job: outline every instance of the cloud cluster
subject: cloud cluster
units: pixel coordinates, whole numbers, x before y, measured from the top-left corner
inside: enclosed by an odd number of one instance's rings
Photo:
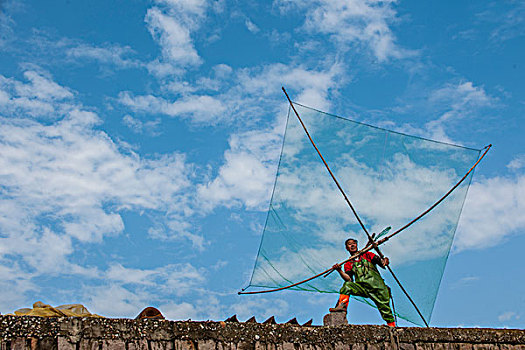
[[[304,27],[309,33],[318,33],[330,36],[337,44],[339,48],[345,51],[352,47],[364,46],[370,50],[375,58],[380,62],[384,62],[390,59],[400,59],[412,56],[415,53],[398,46],[390,25],[398,20],[396,12],[393,8],[394,0],[378,1],[368,0],[364,1],[356,0],[335,1],[323,0],[274,0],[275,4],[284,12],[300,9],[305,12],[306,16]]]
[[[173,302],[166,303],[166,296],[176,299],[180,299],[190,293],[194,294],[199,285],[204,282],[203,272],[186,263],[187,264],[169,264],[153,269],[136,269],[123,266],[119,264],[112,264],[103,274],[104,284],[97,286],[86,286],[83,297],[93,310],[105,316],[123,316],[132,317],[139,313],[141,305],[163,304],[161,310],[168,318],[179,319],[197,316],[199,311],[187,303],[177,304]]]
[[[495,15],[493,11],[488,11],[480,13],[478,16],[481,20],[483,25],[494,24],[494,28],[489,35],[492,42],[501,42],[513,39],[524,35],[525,33],[524,27],[525,9],[525,4],[518,1],[516,2],[512,1],[505,3],[509,6],[505,12]]]
[[[2,33],[0,36],[0,49],[8,42],[13,39],[13,35],[14,31],[13,32],[12,26],[14,22],[8,14],[8,9],[14,8],[18,6],[15,2],[7,1],[2,1],[0,4],[0,33]]]
[[[88,244],[95,245],[124,232],[124,215],[130,213],[150,217],[154,223],[146,230],[150,238],[159,240],[176,239],[191,242],[193,249],[204,250],[204,238],[195,232],[191,220],[221,207],[266,211],[275,177],[287,106],[279,87],[284,85],[296,101],[323,110],[330,110],[332,93],[348,82],[347,68],[335,58],[300,57],[301,62],[275,63],[239,68],[220,63],[208,68],[199,42],[209,30],[206,25],[209,13],[221,11],[222,1],[188,0],[154,0],[144,16],[146,28],[160,48],[158,57],[148,62],[139,60],[133,48],[116,44],[96,45],[67,41],[56,43],[68,61],[89,61],[130,69],[147,69],[154,80],[146,92],[122,91],[113,101],[126,110],[122,122],[136,133],[158,134],[163,116],[179,118],[196,126],[218,126],[228,130],[228,146],[222,158],[204,181],[193,174],[193,165],[179,152],[152,156],[140,155],[102,130],[103,116],[77,102],[77,92],[58,84],[45,72],[33,69],[24,71],[25,81],[0,76],[0,230],[1,234],[0,256],[5,302],[19,303],[25,292],[39,290],[33,282],[37,276],[67,274],[80,275],[87,281],[85,299],[98,310],[112,310],[109,315],[134,315],[138,305],[156,301],[168,317],[177,318],[219,315],[224,309],[216,297],[209,297],[197,287],[205,281],[204,272],[188,264],[173,264],[145,269],[114,263],[97,268],[72,262],[74,253]],[[301,30],[308,35],[304,47],[317,40],[330,39],[339,54],[362,48],[381,64],[416,55],[398,45],[393,25],[399,21],[394,0],[377,1],[275,0],[274,4],[285,14],[298,11],[305,19]],[[345,165],[336,170],[356,200],[358,209],[377,232],[387,224],[400,225],[424,208],[428,198],[437,198],[449,186],[455,174],[439,169],[414,165],[408,158],[396,157],[382,173],[348,154],[340,154]],[[525,227],[518,214],[523,211],[523,176],[501,177],[483,180],[473,185],[456,245],[458,250],[480,248],[497,243]],[[311,224],[311,234],[332,245],[351,233],[355,223],[348,223],[348,209],[330,181],[316,181],[325,171],[317,160],[291,172],[283,172],[281,179],[288,188],[278,195],[298,209],[293,215]],[[421,135],[450,142],[450,130],[456,121],[498,104],[482,87],[467,81],[446,84],[430,93],[426,101],[438,111],[438,117],[419,129],[410,129]],[[438,228],[454,223],[432,215],[425,223],[424,234],[392,242],[390,254],[394,259],[409,252],[415,260],[443,252],[447,243],[442,237],[435,237]],[[302,255],[314,261],[330,260],[341,251],[324,246],[302,251],[278,262],[279,270],[293,277]],[[239,316],[257,313],[278,315],[287,309],[287,303],[264,300],[254,304],[249,302],[235,304],[231,307]],[[241,15],[245,26],[254,35],[266,35],[263,24]],[[514,33],[519,22],[520,9],[509,14],[509,26],[501,29],[503,34]],[[507,167],[518,173],[524,165],[523,157],[516,157]],[[311,147],[305,143],[287,151],[292,158]],[[286,137],[304,140],[304,132],[299,129]],[[0,28],[8,28],[8,18],[0,15]],[[193,305],[183,300],[190,293],[197,299]],[[367,141],[353,137],[346,140],[355,144]],[[426,179],[442,179],[434,188]],[[451,216],[452,209],[444,209],[441,218]],[[345,137],[343,130],[337,130],[338,136]],[[166,302],[166,296],[173,297],[173,302]],[[206,209],[196,213],[194,207]]]
[[[27,80],[27,84],[14,79],[0,76],[0,103],[3,113],[22,113],[36,117],[48,117],[52,118],[57,115],[62,115],[72,109],[71,99],[75,96],[70,90],[57,84],[44,74],[39,72],[31,70],[24,72],[24,78]]]
[[[165,86],[169,92],[157,95],[135,95],[130,92],[120,92],[118,99],[119,103],[135,112],[142,113],[155,113],[188,120],[199,125],[234,124],[246,128],[251,127],[263,118],[267,118],[269,114],[274,118],[282,118],[285,112],[282,107],[285,103],[284,97],[281,91],[281,86],[286,86],[291,91],[299,93],[295,96],[295,101],[306,101],[312,106],[322,109],[329,107],[328,96],[331,89],[336,89],[338,85],[337,79],[341,77],[343,70],[340,64],[336,63],[322,69],[309,69],[300,65],[294,65],[275,64],[249,69],[244,69],[233,71],[231,67],[223,64],[215,66],[213,76],[206,78],[202,78],[193,84],[186,82],[170,82]]]
[[[512,320],[518,320],[521,318],[519,314],[513,311],[506,311],[498,316],[498,321],[502,322],[506,322]]]
[[[471,185],[454,245],[457,251],[468,249],[476,249],[494,246],[509,238],[514,234],[519,234],[525,230],[525,217],[521,214],[525,209],[525,176],[521,174],[513,177],[499,177],[481,179]]]
[[[524,210],[525,203],[523,199],[524,187],[524,179],[522,170],[525,163],[523,155],[517,154],[506,166],[512,173],[510,174],[478,179],[476,175],[469,190],[454,244],[454,251],[458,252],[468,249],[481,249],[497,245],[516,234],[520,234],[525,228],[525,223],[518,214]],[[451,139],[450,135],[459,122],[464,123],[474,119],[479,120],[489,110],[494,110],[501,106],[500,100],[496,97],[492,96],[481,86],[476,86],[473,82],[467,81],[448,83],[440,88],[430,92],[427,102],[438,114],[438,118],[426,123],[423,129],[405,128],[399,130],[447,142],[457,143],[457,140]]]
[[[341,65],[335,64],[324,70],[310,70],[301,66],[274,64],[262,68],[244,69],[233,73],[227,65],[216,66],[214,81],[218,85],[228,87],[217,96],[186,94],[170,103],[167,98],[150,95],[142,96],[134,96],[126,92],[119,94],[119,102],[137,112],[153,112],[189,120],[193,123],[208,125],[217,123],[241,125],[252,130],[241,130],[230,136],[229,147],[224,153],[224,163],[218,170],[216,177],[198,186],[198,200],[204,208],[211,210],[217,206],[234,207],[242,206],[250,210],[265,210],[269,201],[282,139],[286,106],[280,88],[284,84],[292,91],[297,91],[296,100],[306,101],[319,108],[329,108],[328,95],[331,89],[337,88],[337,79],[342,73]],[[272,125],[254,129],[251,125],[270,115]],[[189,90],[195,91],[199,86]],[[228,81],[234,80],[233,84]]]
[[[50,125],[42,124],[36,121],[20,118],[2,118],[1,147],[2,147],[3,183],[10,198],[23,207],[31,206],[23,211],[31,216],[52,215],[55,219],[59,218],[65,233],[82,241],[96,241],[101,239],[103,235],[117,233],[122,230],[122,222],[118,211],[139,208],[161,210],[168,210],[173,202],[184,202],[182,192],[189,184],[187,169],[182,155],[176,154],[163,156],[157,159],[142,159],[135,154],[123,154],[118,146],[104,133],[92,128],[101,121],[94,113],[80,110],[72,110],[62,119]]]
[[[135,52],[129,47],[124,47],[116,45],[108,45],[101,47],[94,46],[83,43],[69,48],[66,50],[66,54],[69,59],[77,61],[90,60],[96,61],[102,64],[110,64],[120,68],[137,68],[143,65],[141,62],[136,59],[130,58]]]
[[[423,95],[414,103],[407,102],[405,107],[396,108],[395,111],[399,113],[405,113],[409,111],[412,113],[420,113],[422,109],[428,121],[421,127],[417,127],[411,124],[407,124],[399,125],[393,122],[383,123],[385,127],[404,133],[423,137],[443,142],[455,144],[461,144],[462,140],[455,139],[452,135],[460,126],[475,122],[477,125],[480,118],[486,118],[488,112],[496,109],[502,106],[499,98],[488,93],[483,86],[476,86],[474,82],[461,80],[449,82],[443,84],[438,88],[424,91]]]
[[[162,114],[173,117],[187,118],[196,123],[215,124],[224,118],[229,118],[226,113],[227,108],[222,100],[213,96],[203,95],[198,96],[194,95],[189,95],[171,102],[161,97],[151,95],[141,96],[134,96],[127,92],[121,92],[119,95],[119,102],[134,111],[151,113]]]
[[[153,120],[149,120],[144,122],[139,119],[127,114],[122,119],[123,124],[125,125],[136,133],[140,134],[144,133],[148,134],[152,136],[156,136],[161,133],[159,129],[160,123],[160,119],[158,118]]]
[[[518,155],[507,164],[507,168],[513,171],[517,171],[525,167],[525,154],[522,154]]]
[[[105,237],[119,235],[124,229],[122,215],[129,211],[148,212],[154,216],[160,213],[156,222],[164,223],[165,231],[162,239],[189,239],[197,248],[202,247],[202,237],[185,229],[189,226],[182,225],[192,213],[190,198],[191,166],[187,164],[184,155],[177,153],[145,158],[114,142],[104,131],[98,129],[101,118],[74,101],[74,92],[33,71],[25,71],[26,83],[1,76],[2,114],[0,118],[0,186],[0,228],[1,236],[0,260],[12,277],[4,280],[7,284],[15,285],[18,293],[35,289],[30,280],[41,275],[77,274],[93,279],[97,274],[95,270],[70,262],[70,256],[84,244],[101,242]],[[136,278],[146,280],[159,276],[166,279],[162,284],[173,287],[179,281],[175,270],[166,265],[166,271],[145,272]],[[121,279],[116,271],[120,266],[112,266],[107,273],[107,278],[124,285],[134,281]],[[199,281],[200,277],[194,274],[180,278]],[[139,274],[126,270],[127,277]]]
[[[154,39],[159,43],[162,53],[161,59],[154,61],[150,63],[150,71],[159,76],[175,73],[183,73],[186,68],[199,66],[203,61],[196,49],[191,35],[198,30],[203,20],[208,9],[208,3],[203,0],[180,1],[158,0],[152,8],[148,9],[145,17],[145,21],[150,32]]]
[[[336,86],[335,80],[341,69],[337,64],[324,71],[313,71],[298,67],[291,67],[280,64],[265,67],[262,71],[253,72],[245,69],[238,76],[239,87],[224,96],[231,99],[230,105],[241,104],[246,105],[248,111],[255,111],[248,105],[252,103],[261,106],[261,100],[266,101],[269,108],[275,113],[273,125],[262,129],[239,132],[230,136],[229,147],[224,154],[224,163],[219,169],[216,177],[206,184],[199,186],[198,193],[205,207],[210,209],[220,205],[230,207],[242,205],[247,209],[266,210],[275,176],[276,169],[283,136],[285,109],[283,102],[277,102],[276,93],[283,82],[299,93],[296,99],[310,101],[320,108],[329,106],[327,95],[330,89]],[[245,111],[239,115],[255,117]],[[237,91],[243,91],[240,95],[243,101],[238,100]],[[255,102],[255,96],[260,100]],[[277,107],[270,107],[273,103]],[[254,110],[259,113],[264,112]]]
[[[220,205],[228,208],[243,205],[248,209],[265,210],[269,200],[270,190],[272,186],[279,152],[281,144],[281,135],[275,130],[260,130],[231,135],[229,143],[229,149],[224,153],[225,163],[220,168],[216,177],[209,182],[198,187],[198,194],[205,209],[210,209]]]
[[[335,65],[326,70],[309,69],[302,66],[277,64],[264,67],[234,71],[228,65],[216,65],[211,77],[202,77],[194,83],[179,80],[162,82],[175,96],[168,94],[136,96],[130,92],[120,92],[119,103],[133,111],[164,114],[188,119],[195,123],[208,125],[231,120],[228,111],[235,111],[237,115],[250,116],[254,122],[233,134],[216,177],[198,187],[197,198],[192,198],[190,166],[183,155],[177,153],[147,158],[140,156],[99,129],[102,119],[75,101],[76,93],[55,83],[45,72],[25,71],[27,83],[3,77],[0,99],[4,111],[2,140],[3,154],[18,154],[18,157],[1,157],[0,162],[10,171],[2,174],[7,195],[1,199],[8,209],[0,220],[0,228],[13,234],[5,239],[4,262],[24,261],[34,269],[34,276],[24,271],[26,290],[19,286],[18,291],[30,290],[32,277],[48,272],[78,274],[91,279],[102,272],[72,263],[69,259],[81,244],[102,242],[107,236],[118,235],[124,230],[123,212],[148,212],[160,220],[147,231],[154,239],[187,238],[198,248],[202,248],[203,239],[193,232],[187,218],[193,214],[192,207],[195,202],[211,210],[217,206],[243,206],[251,210],[266,209],[280,147],[285,110],[280,91],[283,77],[301,99],[312,100],[317,107],[327,107],[328,90],[336,86],[335,79],[341,68]],[[91,60],[124,68],[146,67],[160,76],[162,72],[182,72],[203,62],[192,41],[192,32],[199,29],[209,5],[201,1],[159,1],[145,14],[148,28],[161,47],[162,55],[158,60],[145,64],[133,59],[133,49],[116,45],[99,47],[88,45],[67,46],[67,58],[77,60]],[[141,279],[162,275],[158,270],[141,270],[112,265],[105,274],[107,286],[85,285],[87,291],[111,301],[120,315],[131,312],[132,306],[153,296],[143,290],[149,284],[119,277],[125,274]],[[136,132],[155,129],[155,122],[128,115],[122,121]],[[162,304],[176,315],[196,316],[200,310],[186,303]],[[269,114],[273,118],[262,127],[255,127],[257,121]],[[227,88],[217,96],[197,92],[210,89],[216,91]],[[49,254],[31,254],[38,248],[47,250]],[[12,231],[14,221],[25,224]],[[48,117],[47,122],[28,117]],[[28,144],[31,152],[21,152]]]
[[[160,43],[162,47],[163,57],[166,60],[183,66],[190,65],[197,65],[202,62],[194,46],[190,36],[190,30],[176,19],[170,16],[165,14],[157,8],[153,8],[148,10],[146,17],[146,21],[152,34]]]
[[[483,87],[477,87],[471,82],[462,82],[455,84],[448,84],[444,87],[436,90],[432,92],[428,101],[439,109],[444,108],[445,110],[438,119],[429,122],[424,126],[431,135],[431,138],[446,142],[454,142],[447,137],[446,128],[451,128],[455,122],[472,116],[483,108],[493,107],[497,104],[497,100],[486,93]]]

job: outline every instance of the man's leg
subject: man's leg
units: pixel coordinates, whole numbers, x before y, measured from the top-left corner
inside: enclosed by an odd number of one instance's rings
[[[390,305],[390,294],[387,286],[383,288],[378,288],[373,290],[369,292],[370,299],[374,302],[380,313],[382,318],[390,325],[395,326],[395,319],[392,312]]]
[[[369,296],[365,289],[361,286],[354,282],[348,281],[345,282],[340,290],[340,294],[339,299],[335,308],[329,310],[332,311],[338,309],[346,309],[348,305],[350,295],[364,297],[369,297]]]
[[[342,310],[346,310],[348,306],[349,300],[349,295],[341,294],[339,296],[338,302],[337,302],[335,307],[329,309],[330,312],[335,311]]]

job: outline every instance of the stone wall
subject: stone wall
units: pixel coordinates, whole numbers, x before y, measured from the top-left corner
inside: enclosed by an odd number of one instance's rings
[[[368,325],[364,326],[353,325],[331,326],[302,326],[286,324],[271,324],[224,322],[198,322],[184,321],[112,319],[21,317],[8,316],[0,316],[0,350],[32,349],[81,350],[127,349],[162,350],[166,349],[231,350],[309,350],[326,349],[337,350],[341,349],[356,350],[525,350],[525,330],[503,329],[395,328]]]

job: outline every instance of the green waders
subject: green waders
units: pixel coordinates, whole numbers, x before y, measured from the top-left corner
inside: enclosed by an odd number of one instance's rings
[[[340,294],[369,298],[374,302],[382,317],[387,323],[394,322],[395,320],[390,307],[390,293],[388,288],[381,277],[374,264],[363,258],[358,262],[354,262],[352,270],[356,282],[346,281],[340,290]]]

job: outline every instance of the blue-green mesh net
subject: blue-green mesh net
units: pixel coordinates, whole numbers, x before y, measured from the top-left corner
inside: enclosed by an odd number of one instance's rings
[[[354,206],[369,232],[379,232],[392,225],[392,232],[409,222],[439,199],[466,173],[479,157],[480,151],[403,134],[367,125],[294,104],[314,141]],[[350,257],[344,246],[344,241],[350,237],[359,239],[359,249],[366,244],[367,238],[307,137],[292,111],[288,116],[281,157],[272,198],[262,239],[249,287],[278,288],[306,279]],[[469,177],[457,189],[429,214],[381,246],[383,253],[390,258],[391,267],[420,310],[426,321],[430,320],[438,290],[469,184]],[[417,312],[387,271],[380,269],[383,277],[392,290],[396,313],[400,317],[420,326],[423,322]],[[343,281],[336,272],[325,278],[320,277],[292,289],[337,294]],[[356,298],[373,306],[368,299]]]

